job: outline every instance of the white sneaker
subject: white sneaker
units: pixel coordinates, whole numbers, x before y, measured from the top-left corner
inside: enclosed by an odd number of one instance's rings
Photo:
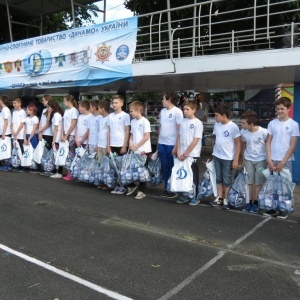
[[[64,176],[61,174],[57,173],[49,177],[51,178],[58,179],[60,179]]]
[[[116,194],[122,194],[126,193],[126,188],[124,187],[119,187],[117,192],[116,190]]]
[[[144,199],[142,198],[146,197],[146,193],[145,195],[144,193],[140,191],[136,194],[138,195],[134,198],[137,199]]]
[[[139,186],[136,186],[132,187],[128,187],[128,191],[126,195],[131,195],[135,192],[138,187]]]
[[[119,190],[119,186],[115,186],[115,188],[110,192],[113,194],[117,194]]]

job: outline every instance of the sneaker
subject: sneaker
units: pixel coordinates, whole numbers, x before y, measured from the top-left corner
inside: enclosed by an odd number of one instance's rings
[[[229,205],[224,204],[222,207],[223,209],[227,210],[231,209],[229,207]]]
[[[131,195],[135,192],[138,187],[139,186],[136,186],[132,187],[128,187],[128,191],[126,195]]]
[[[191,200],[187,197],[182,195],[176,202],[176,203],[181,204],[183,204],[188,202]]]
[[[115,188],[110,192],[113,194],[117,194],[119,190],[119,186],[115,186]]]
[[[51,178],[58,179],[60,179],[64,176],[61,174],[57,173],[49,177]]]
[[[276,216],[276,211],[274,210],[269,210],[271,211],[266,211],[262,214],[265,216],[270,216],[268,217],[272,216]]]
[[[250,212],[253,213],[257,213],[258,209],[257,205],[256,204],[252,204],[252,206]]]
[[[124,187],[119,187],[115,194],[124,194],[126,192],[126,188]]]
[[[252,208],[252,203],[248,203],[244,209],[241,210],[244,212],[250,212]]]
[[[199,200],[195,198],[194,197],[191,201],[190,199],[189,205],[191,206],[195,206],[200,203],[200,200]]]
[[[175,198],[179,195],[178,194],[174,192],[167,192],[167,195],[165,197],[170,199]]]
[[[4,172],[10,171],[10,167],[6,165],[4,165],[1,167],[0,168],[1,171],[6,171]]]
[[[210,202],[209,204],[214,207],[221,206],[223,206],[223,200],[219,200],[219,196],[217,196],[215,200]]]
[[[142,199],[147,196],[145,195],[147,194],[142,193],[144,192],[139,191],[136,196],[135,199]]]
[[[286,212],[282,212],[280,211],[277,217],[277,218],[282,219],[286,219],[288,215],[288,213]]]
[[[72,179],[70,172],[69,174],[63,177],[63,180],[69,181],[73,181],[73,177]]]
[[[54,173],[50,172],[48,172],[44,171],[46,172],[41,172],[40,175],[45,176],[49,176],[47,177],[54,175]],[[18,171],[21,172],[21,171],[22,170]]]
[[[168,191],[165,190],[161,195],[161,197],[166,198],[168,194]]]

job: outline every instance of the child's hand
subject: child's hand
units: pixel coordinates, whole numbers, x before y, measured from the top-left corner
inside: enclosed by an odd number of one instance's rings
[[[126,147],[123,146],[120,151],[121,154],[125,154],[127,152]]]
[[[284,165],[281,161],[279,164],[275,166],[275,170],[278,172],[282,171],[283,167],[284,169]]]
[[[233,160],[232,165],[232,169],[237,169],[238,167],[238,161],[237,160]]]

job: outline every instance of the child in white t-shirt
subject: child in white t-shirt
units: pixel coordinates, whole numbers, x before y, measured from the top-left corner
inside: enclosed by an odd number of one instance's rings
[[[203,123],[199,119],[194,116],[196,112],[198,107],[198,103],[194,100],[190,101],[188,100],[183,103],[183,109],[185,118],[181,122],[176,144],[177,151],[177,155],[178,159],[182,161],[189,157],[194,158],[191,166],[193,174],[193,191],[188,193],[183,193],[181,197],[176,201],[179,204],[181,204],[189,202],[189,205],[193,206],[197,205],[201,201],[196,198],[198,193],[199,177],[199,161],[201,152],[202,142],[201,143],[203,132]]]
[[[102,161],[102,157],[106,155],[107,155],[107,142],[108,122],[108,117],[109,113],[110,105],[109,101],[104,100],[99,102],[98,109],[99,115],[101,116],[99,121],[98,136],[97,142],[98,154],[98,162],[101,163]]]
[[[31,104],[27,106],[26,112],[28,116],[26,117],[24,125],[24,145],[29,145],[30,142],[31,146],[35,149],[38,143],[38,138],[37,131],[39,123],[39,120],[37,116],[37,108],[35,105]]]
[[[97,145],[99,132],[99,126],[101,118],[102,118],[98,110],[99,100],[95,100],[91,102],[90,113],[91,111],[91,118],[89,119],[88,128],[88,149],[90,154],[94,153],[98,151]]]
[[[258,195],[261,189],[265,179],[260,170],[261,168],[265,169],[267,167],[266,154],[266,141],[268,133],[266,128],[263,128],[257,125],[258,121],[258,118],[256,113],[252,111],[246,111],[241,117],[241,123],[242,127],[241,132],[242,147],[243,159],[243,164],[248,174],[249,195],[250,201],[242,211],[247,212],[256,213],[258,209]]]
[[[79,109],[80,114],[78,118],[77,125],[75,131],[75,138],[76,146],[86,148],[87,143],[88,139],[88,127],[89,119],[90,119],[92,115],[90,112],[90,105],[89,101],[85,100],[81,100],[79,104],[78,111]]]
[[[144,108],[141,102],[137,101],[133,101],[135,102],[130,103],[129,108],[131,117],[133,118],[131,122],[131,133],[129,141],[129,149],[135,153],[147,156],[147,159],[145,165],[146,166],[148,165],[148,155],[152,152],[150,138],[150,134],[151,130],[150,123],[142,114]],[[138,192],[135,198],[138,199],[142,199],[146,197],[145,190],[146,186],[146,182],[140,182],[139,186],[132,184],[128,186],[128,191],[127,195],[132,195],[137,189]]]
[[[124,97],[121,95],[115,95],[112,100],[113,104],[114,113],[109,114],[108,121],[108,138],[107,153],[115,153],[118,155],[122,155],[126,154],[129,140],[129,136],[130,132],[129,128],[130,124],[130,115],[121,110],[124,104]],[[111,193],[116,194],[124,194],[127,188],[117,185]]]
[[[289,117],[289,113],[291,105],[291,100],[285,97],[280,97],[275,103],[278,118],[271,121],[268,125],[268,135],[266,145],[268,168],[269,166],[270,171],[276,171],[280,172],[284,168],[288,169],[292,175],[292,160],[294,160],[294,156],[293,154],[296,148],[299,135],[299,124],[295,121]],[[279,211],[279,215],[275,210],[271,210],[264,213],[264,215],[270,216],[274,216],[281,219],[287,219],[288,213]]]
[[[228,202],[228,194],[232,184],[232,169],[236,169],[238,167],[238,163],[240,151],[240,131],[237,125],[229,119],[229,109],[227,105],[220,104],[215,110],[215,116],[216,122],[214,126],[213,133],[216,137],[212,155],[214,156],[214,163],[216,171],[216,179],[218,195],[215,201],[209,203],[213,206],[217,206],[221,205],[225,209],[229,209]]]
[[[168,191],[168,181],[171,175],[172,169],[174,165],[173,155],[176,155],[176,151],[175,147],[177,135],[180,128],[180,124],[183,119],[183,114],[181,110],[175,106],[176,100],[174,96],[168,93],[163,96],[162,104],[164,108],[160,111],[160,124],[158,142],[158,149],[162,164],[163,175],[164,185],[164,191],[161,196],[165,198],[173,198],[177,197],[177,193],[175,193]]]

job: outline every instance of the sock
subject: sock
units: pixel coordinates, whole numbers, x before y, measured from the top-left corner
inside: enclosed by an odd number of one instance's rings
[[[224,198],[223,203],[223,205],[228,205],[228,199]]]

